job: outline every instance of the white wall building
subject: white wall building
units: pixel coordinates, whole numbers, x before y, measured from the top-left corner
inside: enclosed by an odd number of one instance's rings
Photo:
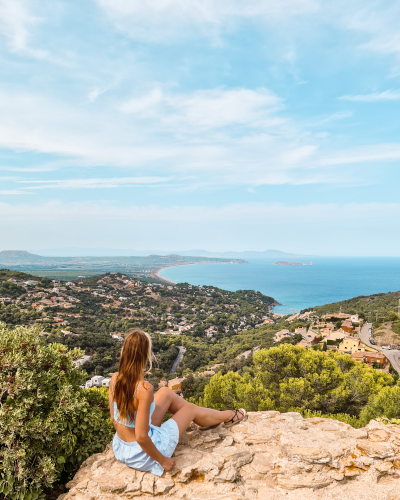
[[[111,378],[107,378],[109,377],[105,378],[104,378],[102,382],[102,386],[105,387],[109,388],[111,380]]]

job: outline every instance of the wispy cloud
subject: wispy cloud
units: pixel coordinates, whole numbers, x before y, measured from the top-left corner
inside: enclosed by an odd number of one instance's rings
[[[222,89],[199,90],[185,94],[167,94],[157,88],[144,95],[139,95],[121,104],[120,109],[126,113],[155,117],[156,115],[168,127],[196,132],[202,129],[213,129],[235,125],[243,125],[254,128],[272,121],[277,124],[278,118],[272,118],[273,114],[284,107],[282,99],[267,89],[263,88],[255,89]]]
[[[12,190],[0,190],[0,195],[18,195],[27,194],[24,191],[20,190],[15,190],[16,189]]]
[[[92,103],[96,100],[108,90],[108,87],[104,87],[106,88],[95,88],[90,91],[88,95],[88,102],[90,103]]]
[[[322,166],[325,166],[351,164],[357,164],[387,161],[394,161],[400,159],[400,144],[380,144],[378,145],[374,145],[355,148],[350,148],[346,150],[333,152],[328,156],[321,156],[318,163]]]
[[[316,223],[331,221],[337,223],[341,221],[366,221],[382,218],[399,220],[400,214],[400,203],[313,203],[291,206],[278,203],[243,203],[229,204],[219,207],[212,207],[203,205],[167,206],[148,205],[144,206],[118,206],[109,203],[77,202],[66,203],[52,201],[32,206],[27,210],[28,205],[24,204],[12,205],[0,202],[0,216],[23,220],[107,220],[169,222],[209,222],[238,221],[245,222],[250,220],[254,223],[273,221],[274,225],[284,223],[290,220],[297,223],[305,220]]]
[[[177,40],[187,37],[199,36],[217,37],[221,32],[232,29],[234,25],[244,19],[263,20],[270,23],[305,14],[315,12],[318,8],[318,0],[283,0],[276,2],[269,0],[249,0],[245,2],[238,0],[228,0],[217,2],[213,0],[187,0],[183,2],[179,0],[94,0],[102,8],[117,27],[133,38],[154,41]]]
[[[146,185],[153,185],[167,182],[170,179],[163,177],[122,177],[118,178],[69,179],[65,180],[20,180],[19,183],[31,184],[32,186],[21,188],[25,190],[50,189],[107,189],[129,187],[140,187]]]
[[[40,22],[39,18],[31,13],[32,2],[28,2],[28,0],[0,0],[0,33],[6,38],[9,49],[13,52],[22,52],[32,57],[39,59],[43,59],[47,57],[48,53],[39,49],[33,48],[29,45],[30,33],[33,28]]]
[[[400,100],[400,90],[386,90],[388,91],[376,92],[368,94],[354,95],[345,95],[338,98],[341,100],[355,101],[362,102],[378,102],[387,101]]]

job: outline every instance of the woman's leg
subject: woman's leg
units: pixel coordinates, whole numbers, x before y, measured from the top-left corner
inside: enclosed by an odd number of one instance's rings
[[[154,398],[155,403],[156,407],[152,416],[151,424],[158,426],[161,426],[164,417],[167,412],[174,414],[186,405],[190,404],[170,389],[165,387],[160,389],[155,393]]]
[[[224,422],[228,422],[234,415],[234,411],[232,410],[219,411],[211,409],[199,407],[191,403],[187,403],[176,412],[172,417],[177,423],[179,430],[179,437],[180,439],[192,421],[193,421],[198,425],[203,427],[210,426]],[[242,420],[243,416],[238,413],[238,419]]]

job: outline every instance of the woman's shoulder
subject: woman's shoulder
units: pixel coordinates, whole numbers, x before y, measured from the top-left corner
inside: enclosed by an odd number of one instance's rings
[[[154,388],[152,384],[147,381],[145,381],[141,383],[137,390],[137,394],[141,396],[141,397],[145,397],[150,395],[152,396]]]

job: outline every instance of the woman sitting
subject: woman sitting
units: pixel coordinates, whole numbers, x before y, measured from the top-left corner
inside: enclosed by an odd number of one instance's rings
[[[130,467],[142,471],[148,471],[158,476],[172,469],[175,463],[171,457],[180,439],[192,421],[202,427],[210,427],[225,422],[226,428],[246,419],[246,413],[244,409],[220,411],[199,407],[186,401],[168,388],[162,388],[153,395],[153,386],[144,380],[144,370],[148,360],[151,364],[152,348],[150,335],[142,331],[134,330],[127,337],[123,345],[119,365],[119,371],[112,376],[109,393],[110,414],[116,431],[112,444],[115,457]],[[166,412],[173,414],[172,418],[162,424]]]

